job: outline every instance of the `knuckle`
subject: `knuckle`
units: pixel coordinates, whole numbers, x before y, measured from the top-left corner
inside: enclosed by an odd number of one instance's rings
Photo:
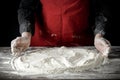
[[[20,39],[22,37],[18,37],[15,39]]]
[[[20,44],[21,43],[21,39],[19,38],[20,39],[16,39],[15,43],[16,41],[16,44]]]

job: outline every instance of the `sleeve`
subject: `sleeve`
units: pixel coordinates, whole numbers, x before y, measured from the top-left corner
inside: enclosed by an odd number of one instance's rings
[[[35,21],[34,17],[34,13],[37,6],[38,0],[21,0],[18,10],[18,17],[19,29],[20,33],[26,32],[30,32],[33,36],[34,32],[34,25]]]
[[[94,35],[96,35],[98,33],[102,34],[104,36],[105,35],[105,31],[106,23],[108,22],[107,17],[106,15],[105,17],[104,9],[104,5],[102,1],[103,0],[93,0],[93,6],[95,14],[95,22],[93,30],[94,28]]]
[[[102,14],[104,13],[99,13],[97,17],[95,19],[95,25],[94,34],[97,35],[95,34],[99,33],[103,35],[105,35],[105,28],[107,20],[107,18]]]

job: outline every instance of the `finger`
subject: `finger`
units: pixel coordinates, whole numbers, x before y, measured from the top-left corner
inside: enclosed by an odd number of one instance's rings
[[[111,43],[107,40],[105,39],[107,46],[111,47]]]
[[[105,49],[103,53],[103,56],[108,57],[109,53],[111,49],[110,47],[109,47]]]
[[[110,42],[104,38],[100,38],[101,42],[102,45],[107,46],[111,46]]]
[[[17,48],[12,48],[12,55],[16,55],[19,51],[18,52]]]
[[[12,55],[14,56],[18,56],[21,55],[22,51],[22,49],[19,49],[22,47],[18,48],[14,48]]]
[[[15,56],[19,56],[21,52],[17,51],[14,55]]]
[[[11,49],[12,55],[15,55],[21,52],[20,47],[19,49],[20,44],[19,46],[20,42],[18,38],[17,38],[11,42]]]
[[[14,39],[11,43],[11,50],[12,54],[14,54],[16,50],[15,49],[16,43],[15,45],[15,41]]]
[[[23,53],[22,52],[26,50],[26,46],[21,46],[23,47],[17,47],[17,49],[15,55],[15,56],[19,56]]]

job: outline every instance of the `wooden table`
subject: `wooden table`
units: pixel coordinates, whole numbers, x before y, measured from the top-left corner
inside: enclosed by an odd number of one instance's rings
[[[97,69],[82,72],[78,74],[68,74],[64,75],[66,74],[49,75],[23,75],[16,74],[17,72],[12,69],[10,64],[9,63],[9,62],[12,57],[13,56],[9,54],[11,54],[10,47],[0,47],[0,79],[16,79],[14,80],[19,79],[33,79],[31,80],[36,79],[42,80],[45,79],[43,80],[54,79],[120,79],[120,46],[114,46],[112,47],[112,51],[109,55],[109,64],[106,64],[100,67],[101,68],[95,68]],[[96,49],[92,46],[90,47],[83,47],[86,48],[91,48]],[[34,49],[37,48],[41,48],[39,47],[34,47]],[[30,49],[32,49],[31,47]]]

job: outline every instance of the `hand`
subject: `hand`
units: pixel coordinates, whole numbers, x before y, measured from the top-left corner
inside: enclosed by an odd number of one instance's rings
[[[94,44],[97,50],[101,52],[104,56],[108,56],[108,52],[109,53],[111,49],[111,45],[109,41],[101,36],[100,34],[96,34],[94,41]]]
[[[11,41],[11,51],[14,56],[18,56],[19,55],[29,47],[31,39],[31,35],[26,34],[28,33],[23,33],[21,37],[17,37],[17,38]]]

